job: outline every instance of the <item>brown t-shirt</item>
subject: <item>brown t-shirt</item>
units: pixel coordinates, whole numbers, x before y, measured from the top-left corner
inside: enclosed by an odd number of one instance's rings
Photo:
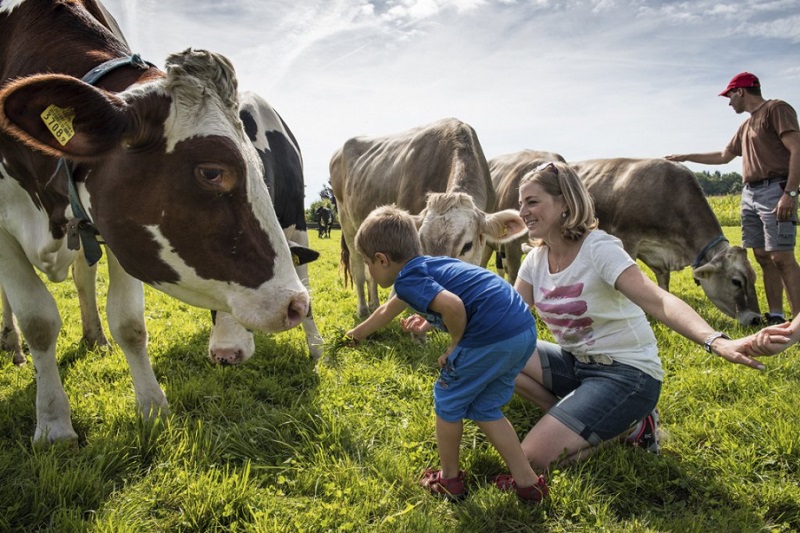
[[[773,99],[765,101],[741,126],[727,147],[727,151],[743,158],[743,178],[746,183],[771,178],[788,177],[790,153],[782,143],[780,137],[786,132],[799,131],[797,114],[793,108],[785,102]]]

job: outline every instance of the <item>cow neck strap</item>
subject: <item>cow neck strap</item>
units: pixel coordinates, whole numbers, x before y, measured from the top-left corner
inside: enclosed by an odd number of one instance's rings
[[[72,165],[65,158],[59,158],[55,173],[63,172],[66,174],[68,186],[68,195],[73,216],[66,224],[68,249],[78,250],[82,244],[86,261],[91,267],[98,262],[102,256],[101,244],[97,239],[99,232],[84,208],[78,194],[74,178]],[[104,62],[87,73],[81,80],[94,86],[104,75],[120,67],[129,65],[145,69],[156,66],[151,63],[142,60],[139,54],[135,54],[128,56],[114,59]]]
[[[693,269],[697,268],[703,264],[706,254],[715,246],[719,243],[723,241],[728,241],[723,235],[718,235],[707,244],[701,251],[695,260],[692,264]]]

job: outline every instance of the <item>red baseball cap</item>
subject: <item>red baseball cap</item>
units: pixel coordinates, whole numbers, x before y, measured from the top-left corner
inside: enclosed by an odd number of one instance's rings
[[[754,74],[747,72],[742,72],[733,77],[724,91],[719,94],[719,96],[726,96],[728,92],[734,89],[739,88],[760,87],[760,81]]]

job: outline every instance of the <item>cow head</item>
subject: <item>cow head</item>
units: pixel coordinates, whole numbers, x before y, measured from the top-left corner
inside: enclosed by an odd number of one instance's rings
[[[102,237],[129,274],[192,305],[230,312],[244,327],[276,332],[297,325],[308,312],[308,294],[296,275],[288,244],[279,225],[262,174],[261,163],[239,120],[235,72],[226,58],[209,52],[189,50],[168,57],[166,76],[160,73],[119,93],[110,93],[63,74],[43,74],[16,79],[0,90],[0,127],[21,143],[46,155],[65,158],[74,164],[80,197]],[[43,113],[54,117],[58,135],[43,121]],[[71,217],[70,209],[59,215],[64,219]]]
[[[738,246],[731,246],[714,256],[711,261],[693,270],[694,279],[702,288],[712,303],[729,316],[738,320],[741,325],[754,325],[760,323],[761,317],[755,290],[756,274],[747,258],[746,250]]]
[[[496,242],[508,242],[526,233],[527,229],[515,209],[488,214],[477,208],[469,194],[454,192],[428,193],[426,207],[415,219],[419,230],[423,253],[428,255],[453,257],[472,264],[479,264],[487,241]]]

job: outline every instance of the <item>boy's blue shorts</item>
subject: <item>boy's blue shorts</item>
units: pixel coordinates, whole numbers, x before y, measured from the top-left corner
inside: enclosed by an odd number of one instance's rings
[[[441,371],[434,388],[434,410],[439,417],[448,422],[454,422],[466,419],[483,422],[495,421],[505,417],[501,409],[513,396],[515,379],[524,366],[536,347],[536,332],[535,327],[509,339],[482,347],[456,347],[449,356],[445,366]]]

